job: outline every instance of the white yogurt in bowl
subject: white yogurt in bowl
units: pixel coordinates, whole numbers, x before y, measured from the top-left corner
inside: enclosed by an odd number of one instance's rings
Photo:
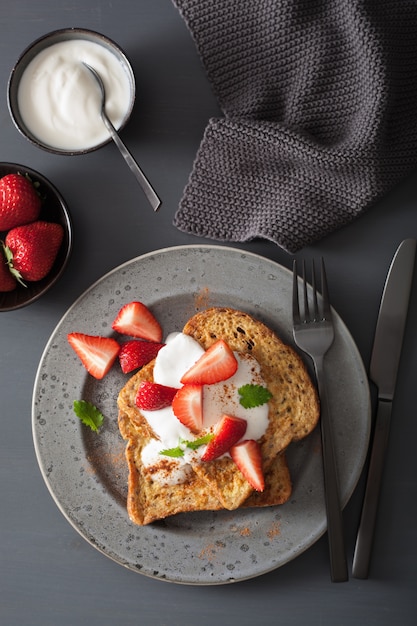
[[[26,137],[37,145],[53,152],[68,154],[84,153],[96,149],[111,139],[100,115],[101,100],[98,86],[83,62],[87,63],[96,69],[103,79],[106,92],[106,111],[117,130],[124,126],[130,116],[135,96],[135,83],[132,69],[124,53],[109,39],[96,33],[82,29],[67,29],[49,34],[36,42],[22,55],[12,73],[9,83],[9,107],[13,120],[18,128]]]

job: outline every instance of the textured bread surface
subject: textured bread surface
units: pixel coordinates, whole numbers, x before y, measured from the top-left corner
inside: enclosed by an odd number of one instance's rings
[[[277,454],[285,450],[292,441],[296,441],[308,435],[317,424],[319,413],[317,394],[302,360],[292,348],[284,343],[270,328],[246,313],[229,308],[211,308],[194,315],[184,326],[183,332],[191,336],[207,349],[220,338],[224,339],[233,351],[251,354],[260,364],[262,377],[272,396],[269,402],[269,424],[264,436],[260,439],[264,470],[268,468]],[[251,493],[251,488],[230,458],[226,457],[218,461],[200,465],[194,469],[199,475],[210,483],[225,508],[237,508]]]
[[[317,393],[303,362],[293,348],[283,343],[281,339],[264,324],[245,313],[226,308],[211,308],[192,317],[184,327],[183,332],[193,337],[206,349],[221,337],[225,338],[232,350],[239,352],[249,352],[260,364],[262,376],[266,385],[272,394],[272,398],[269,402],[269,426],[262,440],[263,454],[266,462],[275,457],[277,453],[286,448],[290,442],[300,440],[309,434],[317,424],[319,413],[319,406]]]
[[[145,525],[178,513],[206,510],[214,511],[224,509],[223,505],[211,490],[209,485],[195,473],[191,473],[186,483],[173,486],[165,486],[153,480],[151,475],[147,474],[143,467],[140,455],[143,447],[149,440],[148,432],[130,420],[126,413],[119,411],[119,427],[123,437],[127,439],[126,456],[129,471],[127,509],[130,518],[136,525]],[[292,488],[290,474],[285,455],[284,452],[276,457],[265,476],[266,487],[263,492],[253,492],[242,506],[247,507],[262,507],[282,504],[286,502],[291,494]]]
[[[222,508],[217,498],[207,489],[205,484],[192,472],[186,483],[170,486],[166,486],[152,479],[152,475],[148,474],[144,469],[141,460],[141,452],[143,448],[149,441],[149,435],[147,430],[131,421],[126,413],[119,411],[119,427],[123,437],[127,440],[126,455],[129,471],[127,508],[130,519],[138,525],[145,525],[157,520],[182,512],[202,510],[217,510]]]
[[[143,466],[141,460],[141,450],[155,435],[135,404],[136,391],[142,380],[153,380],[153,361],[130,378],[119,394],[118,400],[120,432],[127,441],[126,454],[129,470],[128,499],[128,514],[136,524],[145,524],[180,512],[204,510],[234,509],[245,506],[270,506],[284,503],[291,494],[291,480],[284,451],[291,442],[301,439],[310,433],[316,425],[319,417],[319,405],[316,391],[301,359],[293,349],[285,344],[264,324],[245,313],[228,308],[211,308],[196,314],[186,324],[182,332],[193,337],[206,349],[220,338],[224,339],[234,351],[252,354],[260,365],[262,376],[272,395],[268,408],[269,424],[265,433],[259,441],[261,446],[266,487],[262,493],[255,493],[229,456],[211,462],[194,464],[186,482],[178,485],[165,486],[153,479]]]

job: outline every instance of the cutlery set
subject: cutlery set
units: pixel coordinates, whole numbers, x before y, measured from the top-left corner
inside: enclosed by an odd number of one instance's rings
[[[378,389],[378,402],[371,445],[370,461],[361,516],[354,553],[352,568],[353,577],[364,580],[368,577],[384,462],[388,441],[391,413],[411,290],[416,250],[416,239],[406,239],[398,247],[388,272],[381,301],[375,334],[370,365],[370,377]],[[327,401],[324,366],[324,356],[333,343],[334,335],[324,261],[321,260],[321,298],[317,293],[315,266],[313,262],[311,273],[311,296],[309,305],[305,263],[302,264],[302,280],[298,278],[297,261],[293,267],[293,334],[296,345],[312,359],[316,376],[321,406],[321,431],[324,484],[330,559],[331,578],[333,582],[348,581],[348,576],[339,490],[332,431],[332,422]],[[303,307],[300,308],[299,283],[301,283]]]

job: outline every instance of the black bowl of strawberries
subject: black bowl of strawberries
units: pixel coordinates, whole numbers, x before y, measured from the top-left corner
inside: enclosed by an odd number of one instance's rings
[[[54,285],[65,269],[72,249],[72,228],[70,216],[64,199],[51,182],[38,172],[25,166],[11,163],[0,163],[0,311],[10,311],[33,303]]]

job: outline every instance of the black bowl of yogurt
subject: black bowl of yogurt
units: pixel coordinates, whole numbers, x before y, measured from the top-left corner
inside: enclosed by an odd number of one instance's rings
[[[97,149],[110,142],[110,136],[100,116],[100,93],[93,77],[83,63],[87,63],[96,69],[103,79],[106,92],[106,111],[116,129],[121,130],[128,122],[134,105],[136,90],[134,73],[131,64],[123,50],[109,38],[97,32],[81,28],[68,28],[51,32],[34,41],[20,56],[11,72],[8,85],[8,108],[16,128],[30,141],[37,146],[55,154],[73,155],[86,153]]]

